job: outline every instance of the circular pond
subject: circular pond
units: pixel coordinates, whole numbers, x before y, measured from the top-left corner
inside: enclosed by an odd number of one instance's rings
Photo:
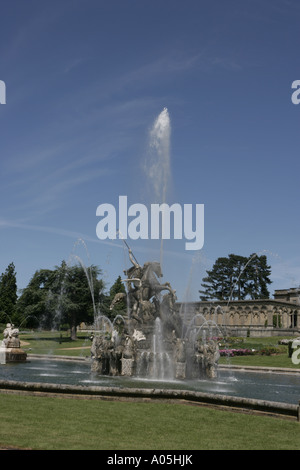
[[[300,375],[291,373],[251,372],[223,369],[219,369],[217,378],[211,379],[180,381],[153,381],[135,378],[102,376],[92,373],[89,361],[74,361],[30,359],[23,363],[10,363],[0,366],[0,380],[6,380],[26,382],[90,386],[163,389],[188,390],[206,393],[248,398],[293,404],[298,404],[300,397]]]

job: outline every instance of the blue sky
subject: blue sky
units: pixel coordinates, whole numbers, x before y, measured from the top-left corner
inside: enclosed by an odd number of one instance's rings
[[[197,300],[202,277],[218,257],[234,253],[247,256],[254,252],[267,254],[272,270],[271,292],[278,288],[295,287],[300,284],[299,150],[300,132],[300,108],[291,102],[292,82],[300,79],[298,54],[300,5],[298,0],[113,0],[107,1],[97,0],[1,0],[0,58],[0,79],[6,83],[6,105],[0,105],[0,272],[4,272],[10,261],[15,263],[19,289],[24,288],[38,268],[52,268],[75,251],[85,262],[101,266],[108,288],[129,264],[124,244],[119,240],[102,242],[96,237],[96,207],[103,203],[117,204],[119,195],[127,195],[130,203],[151,203],[151,195],[146,193],[147,177],[143,171],[143,163],[148,156],[149,130],[164,107],[168,107],[171,123],[171,162],[169,203],[205,204],[205,244],[200,252],[186,252],[183,241],[165,241],[163,252],[164,279],[170,281],[181,299]],[[159,258],[159,246],[155,241],[128,241],[139,263]]]

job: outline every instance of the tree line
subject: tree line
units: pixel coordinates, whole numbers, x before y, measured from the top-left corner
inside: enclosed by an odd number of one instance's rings
[[[67,327],[70,331],[72,339],[76,339],[76,327],[81,323],[93,324],[95,317],[99,312],[111,319],[118,314],[126,311],[125,303],[119,302],[112,312],[109,307],[116,293],[125,291],[120,275],[107,293],[104,282],[100,277],[102,273],[100,268],[93,265],[85,269],[80,265],[69,266],[64,260],[60,266],[56,266],[53,270],[47,269],[41,269],[36,271],[25,288],[18,295],[15,266],[12,262],[0,278],[0,323],[12,322],[16,325],[29,328],[56,329]]]
[[[119,302],[111,312],[110,305],[116,293],[126,292],[120,276],[116,280],[108,292],[102,278],[102,272],[100,268],[92,265],[85,269],[80,265],[69,266],[64,260],[61,264],[53,269],[41,269],[36,271],[25,288],[18,295],[15,266],[11,263],[0,277],[0,323],[4,324],[8,322],[14,323],[18,327],[50,329],[59,329],[63,326],[67,326],[71,333],[71,338],[76,339],[76,327],[82,322],[93,324],[96,315],[100,313],[112,320],[118,314],[126,314],[125,302]],[[248,257],[231,254],[227,257],[221,257],[216,260],[211,270],[207,270],[207,274],[202,280],[200,295],[201,301],[224,300],[266,299],[270,297],[268,287],[271,283],[270,277],[271,269],[267,262],[267,256],[252,254]]]

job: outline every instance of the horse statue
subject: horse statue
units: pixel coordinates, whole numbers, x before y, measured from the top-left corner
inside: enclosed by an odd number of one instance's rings
[[[132,265],[129,269],[124,271],[127,278],[123,280],[127,285],[127,295],[123,293],[116,294],[110,306],[110,311],[121,301],[126,300],[127,304],[130,308],[131,318],[139,322],[148,322],[155,318],[156,315],[159,311],[159,295],[163,290],[167,290],[173,297],[175,293],[168,282],[161,284],[158,279],[162,277],[161,267],[159,262],[147,262],[142,266],[137,262],[130,249],[129,250],[129,257]]]

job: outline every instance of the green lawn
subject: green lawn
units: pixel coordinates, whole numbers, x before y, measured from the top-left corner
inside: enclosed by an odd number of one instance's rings
[[[281,338],[279,337],[265,337],[261,338],[234,338],[232,343],[225,345],[229,348],[237,348],[253,349],[257,351],[257,354],[251,355],[229,357],[231,358],[221,357],[219,363],[222,364],[246,366],[290,368],[296,369],[300,369],[300,365],[293,364],[292,360],[288,355],[288,347],[285,345],[279,345],[278,343]],[[259,351],[266,350],[269,348],[274,348],[279,353],[270,355],[260,354]],[[286,339],[296,339],[293,337],[286,337]]]
[[[22,342],[22,347],[27,353],[36,354],[66,355],[71,356],[83,356],[90,355],[91,342],[89,333],[79,333],[76,341],[70,339],[70,335],[65,331],[61,332],[53,331],[36,331],[19,335]]]
[[[300,424],[295,421],[211,409],[202,407],[177,404],[147,403],[132,403],[75,399],[25,396],[21,395],[0,394],[0,446],[12,446],[36,449],[60,449],[153,450],[250,449],[278,449],[291,450],[300,448]],[[80,334],[77,341],[71,341],[67,333],[47,332],[32,332],[19,336],[27,353],[83,356],[90,355],[91,342],[88,334]],[[265,356],[242,356],[230,358],[231,364],[277,367],[296,367],[288,356],[287,351],[279,355]],[[250,347],[259,348],[278,344],[278,338],[244,338],[241,347]],[[221,363],[227,363],[226,358],[221,358]]]
[[[23,396],[6,394],[0,394],[0,447],[7,446],[45,450],[75,449],[80,450],[198,450],[206,449],[211,450],[217,449],[228,450],[277,450],[282,449],[287,450],[300,449],[300,426],[298,422],[281,419],[221,411],[195,406],[154,403],[127,403],[123,402],[44,397]]]
[[[257,355],[249,356],[241,356],[231,357],[227,360],[228,359],[224,357],[220,357],[219,364],[223,364],[243,366],[266,367],[274,368],[276,367],[281,368],[285,368],[300,369],[300,365],[293,364],[292,360],[288,356],[288,354],[278,354],[270,356]]]

